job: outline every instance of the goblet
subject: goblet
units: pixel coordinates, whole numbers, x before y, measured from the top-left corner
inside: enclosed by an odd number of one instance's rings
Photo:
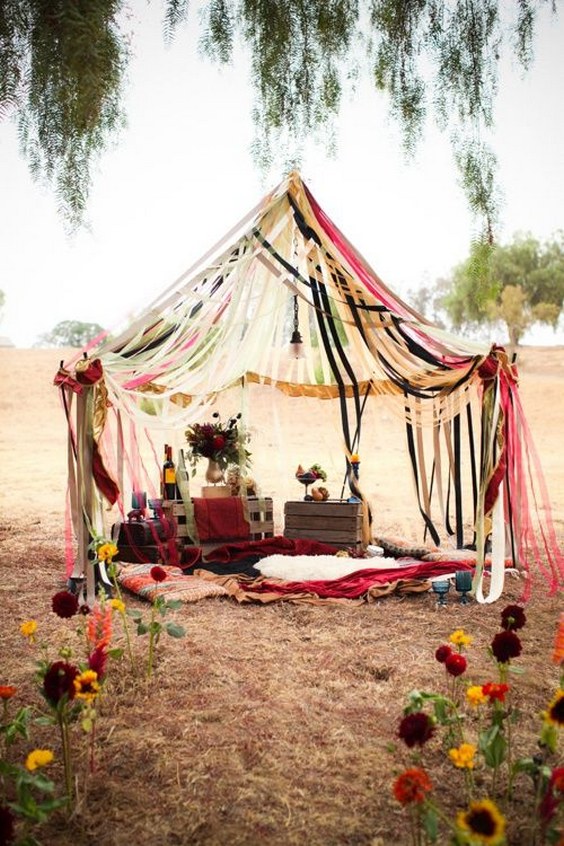
[[[315,480],[316,482],[317,476],[313,473],[308,471],[304,473],[297,476],[298,481],[305,486],[305,492],[304,501],[312,501],[312,496],[308,494],[308,488]]]
[[[436,580],[432,582],[432,591],[437,594],[438,598],[437,606],[447,606],[446,594],[450,591],[450,582],[447,580]]]
[[[472,590],[472,575],[471,571],[463,570],[455,571],[455,589],[461,594],[460,599],[460,604],[467,604],[471,601],[467,595]]]

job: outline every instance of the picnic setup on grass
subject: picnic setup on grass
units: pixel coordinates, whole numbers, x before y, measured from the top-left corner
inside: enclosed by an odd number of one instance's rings
[[[321,208],[297,172],[291,173],[199,260],[123,329],[100,336],[70,361],[62,363],[55,378],[68,426],[67,578],[90,606],[104,577],[103,560],[96,554],[102,539],[116,544],[120,583],[148,600],[156,587],[149,571],[158,563],[168,575],[157,587],[189,601],[206,596],[227,596],[242,601],[364,602],[391,592],[425,592],[433,588],[441,602],[452,583],[465,600],[470,593],[478,602],[493,602],[501,596],[508,567],[522,575],[525,600],[536,577],[553,593],[562,583],[564,564],[551,517],[549,497],[520,398],[516,365],[502,347],[457,338],[420,315],[387,287]],[[250,470],[250,455],[261,453],[261,436],[249,437],[252,392],[267,388],[314,404],[337,404],[341,426],[334,449],[342,451],[343,487],[340,497],[330,497],[321,465],[289,467],[296,480],[296,498],[278,503],[276,489],[264,497]],[[421,544],[382,536],[359,470],[361,453],[378,448],[378,432],[362,426],[367,406],[385,399],[394,405],[398,427],[403,428],[412,474],[405,490],[414,489],[413,512],[421,526]],[[205,469],[205,485],[195,486],[192,475]],[[275,524],[276,507],[283,511],[283,527]],[[229,394],[229,415],[221,399]]]

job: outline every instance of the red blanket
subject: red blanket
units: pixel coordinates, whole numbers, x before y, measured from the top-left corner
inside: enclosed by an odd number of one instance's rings
[[[255,593],[276,593],[281,595],[302,593],[313,594],[321,598],[345,598],[356,599],[366,593],[373,585],[393,582],[398,580],[419,579],[425,580],[451,573],[455,570],[473,570],[472,566],[463,562],[422,562],[413,558],[413,562],[400,568],[378,569],[362,569],[334,580],[322,580],[295,582],[262,580],[254,582],[252,586],[246,585],[246,589]]]
[[[237,496],[217,498],[193,498],[193,503],[195,524],[201,542],[206,542],[228,538],[240,539],[249,538],[250,530],[249,523],[245,520],[242,500]]]
[[[221,563],[235,562],[253,555],[263,557],[275,554],[296,555],[307,555],[336,554],[339,548],[313,540],[301,539],[291,539],[280,536],[275,537],[237,543],[231,543],[216,548],[207,554],[206,560]],[[181,561],[181,566],[192,567],[199,563],[202,559],[202,549],[198,547],[185,547],[182,552]]]

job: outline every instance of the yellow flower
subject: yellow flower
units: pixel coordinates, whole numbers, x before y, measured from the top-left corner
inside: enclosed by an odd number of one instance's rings
[[[112,543],[106,543],[97,548],[97,553],[98,559],[105,562],[110,563],[117,554],[118,553],[118,549],[116,545]]]
[[[545,722],[562,728],[564,725],[564,689],[559,689],[549,704],[547,710],[542,714]]]
[[[124,613],[126,607],[124,602],[117,598],[115,598],[110,601],[111,608],[116,611],[120,613]]]
[[[27,755],[25,762],[25,766],[28,771],[33,771],[40,767],[46,766],[52,762],[54,758],[54,754],[51,750],[43,749],[35,749]]]
[[[25,637],[29,639],[30,643],[34,641],[34,636],[37,629],[37,622],[34,620],[29,620],[23,622],[20,627],[21,634]]]
[[[476,746],[468,743],[462,743],[459,747],[450,749],[448,753],[451,760],[457,768],[461,768],[474,769],[474,757],[476,750]]]
[[[484,694],[482,686],[477,685],[469,686],[466,692],[466,697],[470,705],[476,707],[488,701],[488,697]]]
[[[470,636],[465,634],[463,629],[457,629],[449,636],[449,641],[455,645],[460,646],[458,647],[466,646],[472,643],[473,638]]]
[[[457,826],[466,834],[470,834],[472,844],[489,844],[489,846],[497,846],[503,842],[506,822],[495,803],[488,799],[471,802],[468,810],[459,812],[457,816]]]
[[[79,674],[74,680],[75,698],[84,700],[88,702],[92,702],[98,694],[100,687],[98,680],[98,673],[92,670],[86,670]]]

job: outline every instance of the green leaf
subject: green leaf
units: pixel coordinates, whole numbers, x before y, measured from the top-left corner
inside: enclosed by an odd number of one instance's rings
[[[422,821],[424,830],[430,842],[433,843],[437,841],[438,833],[438,817],[436,811],[432,808],[426,808],[422,815]]]
[[[136,609],[127,609],[126,612],[127,616],[131,617],[135,621],[139,620],[143,617],[142,616],[140,611]]]
[[[177,638],[181,638],[185,636],[185,628],[178,624],[173,622],[169,622],[166,626],[166,630],[168,634],[172,637]]]
[[[484,756],[485,763],[492,768],[497,768],[505,760],[507,748],[507,744],[504,736],[497,726],[493,726],[491,729],[481,734],[479,741],[479,747]]]
[[[148,627],[148,631],[154,635],[159,635],[162,629],[162,625],[157,621],[151,621],[151,622]]]
[[[107,655],[111,658],[114,659],[118,659],[122,657],[124,653],[124,649],[120,647],[116,647],[111,649],[107,651]]]
[[[167,609],[172,610],[178,610],[182,608],[183,604],[182,600],[176,599],[178,600],[167,600],[165,604]]]
[[[140,619],[137,624],[137,634],[139,635],[143,635],[148,633],[149,631],[149,626]]]

